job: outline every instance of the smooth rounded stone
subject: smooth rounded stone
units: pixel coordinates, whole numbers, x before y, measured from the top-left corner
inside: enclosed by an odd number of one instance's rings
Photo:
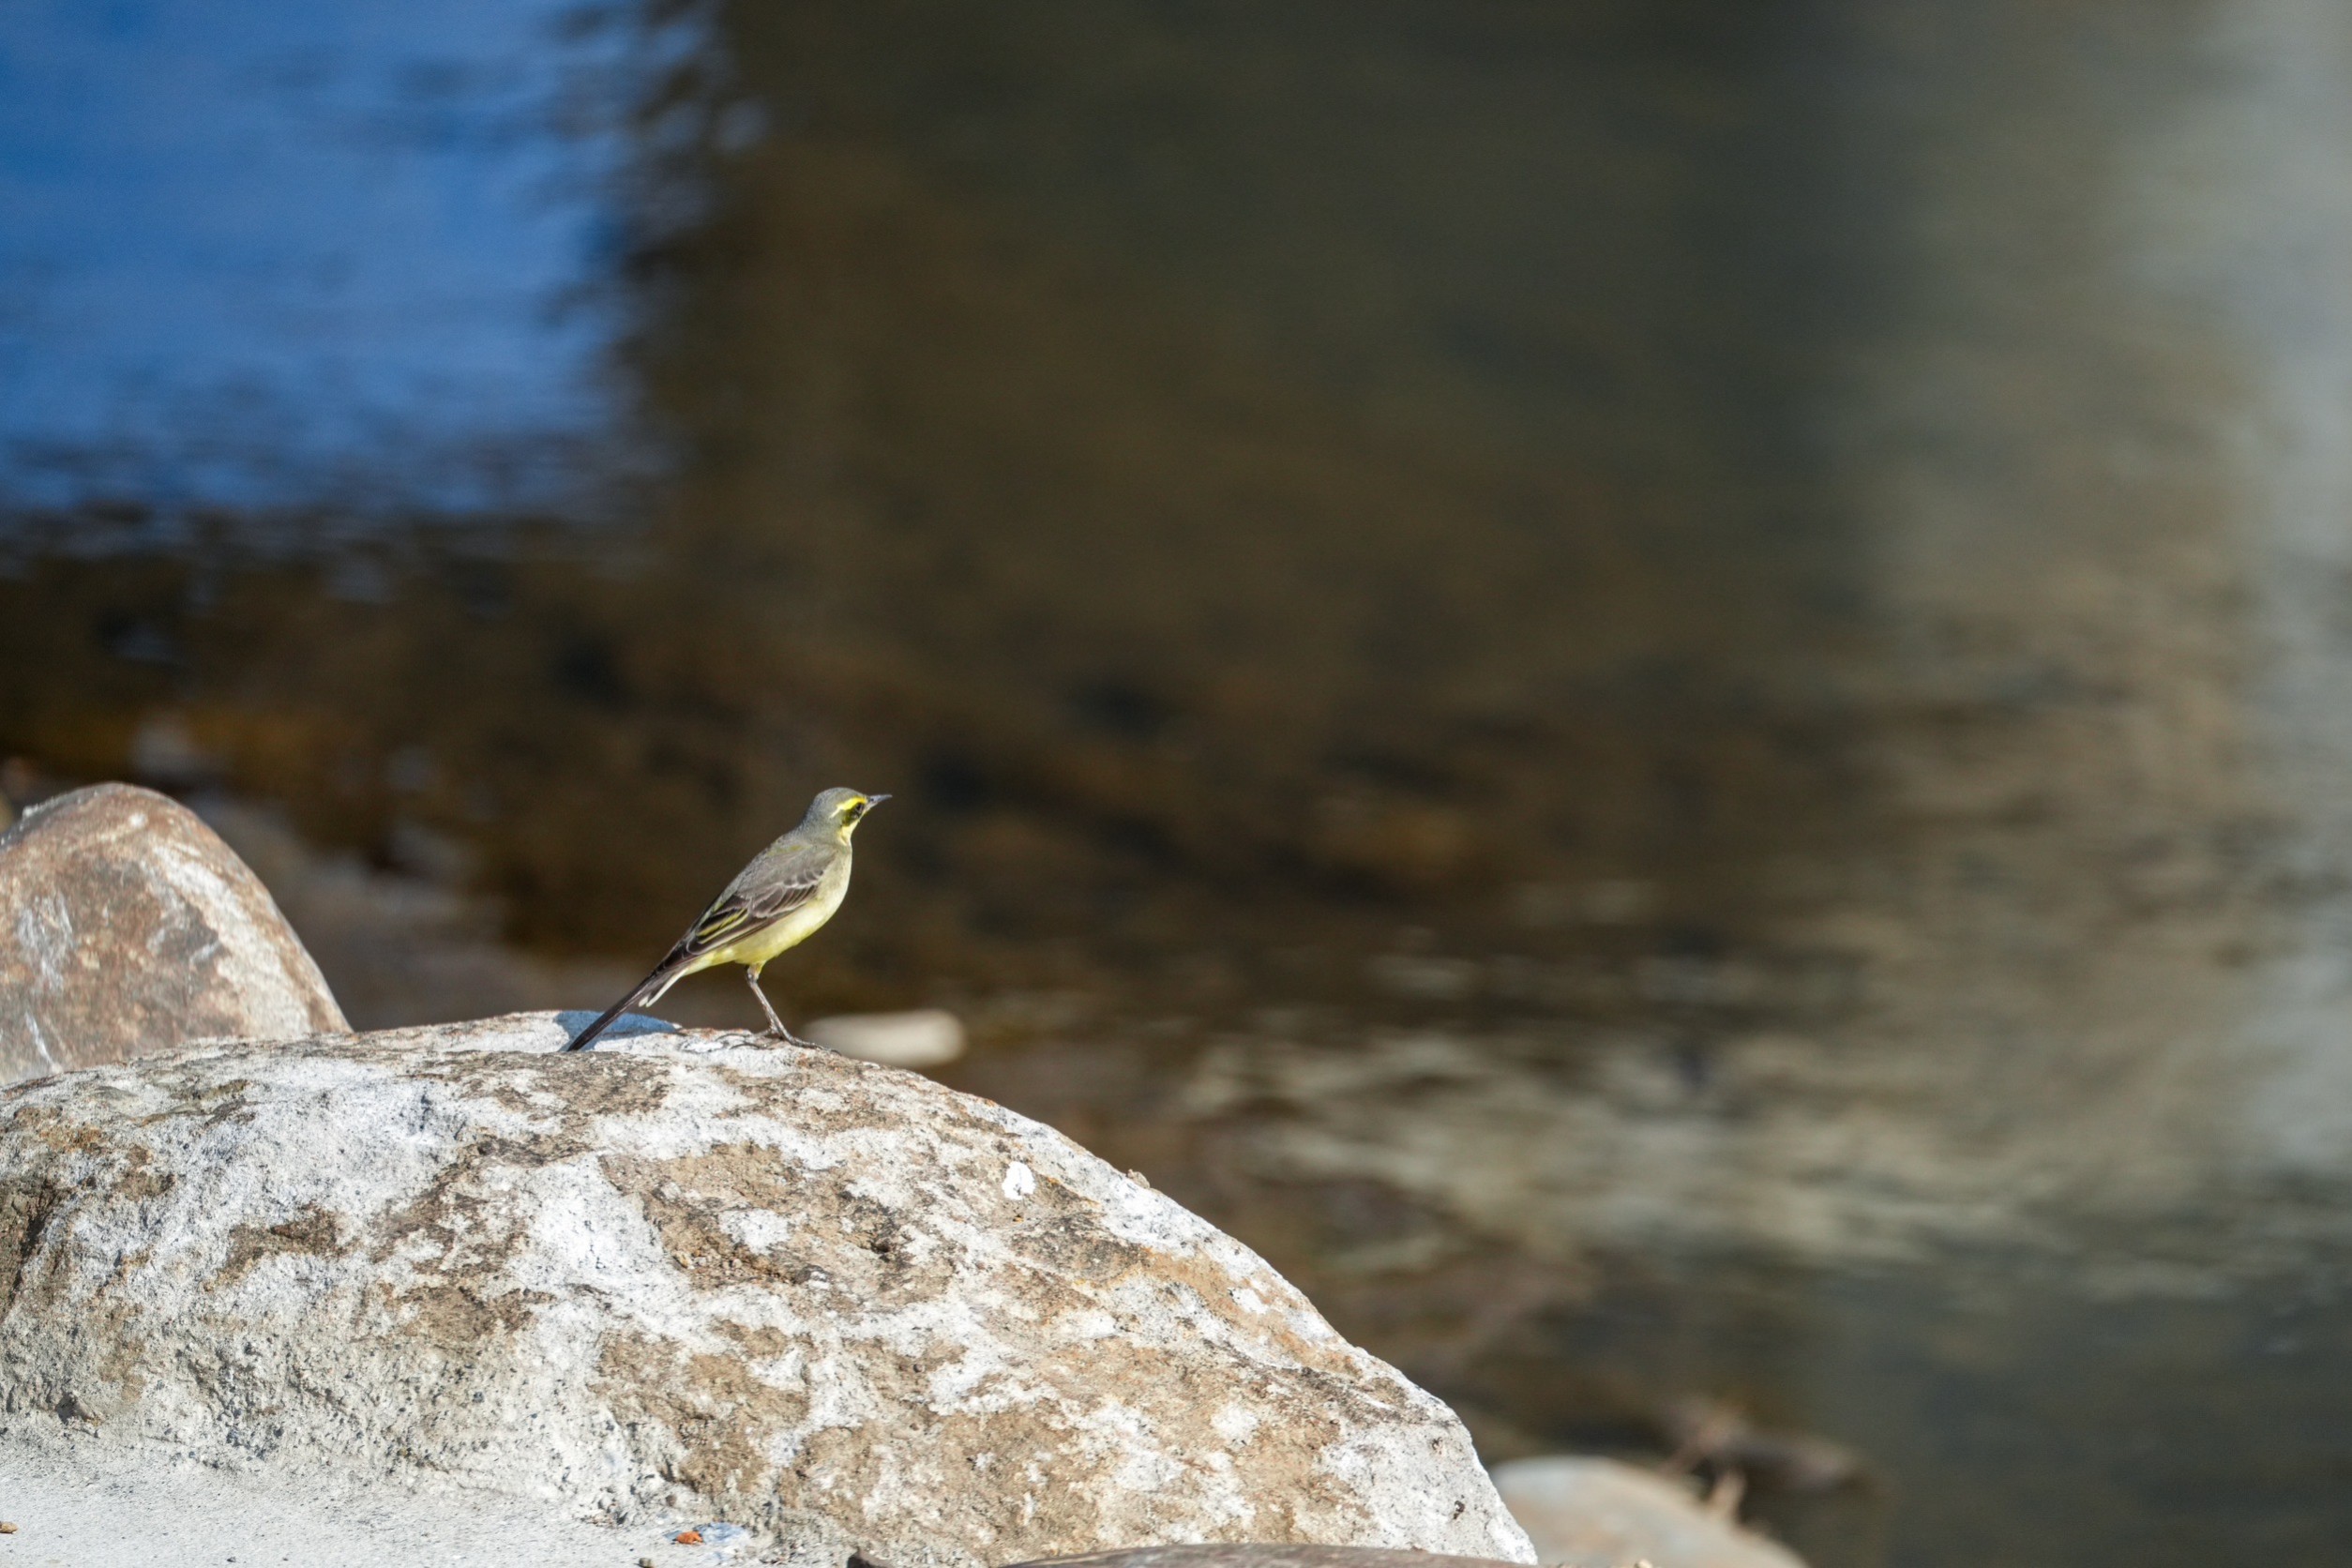
[[[205,1038],[299,1038],[349,1027],[320,972],[258,879],[196,815],[163,795],[128,785],[106,784],[70,792],[30,809],[0,837],[0,1082],[136,1058]]]
[[[841,1015],[814,1019],[802,1031],[811,1042],[861,1060],[911,1069],[942,1065],[958,1059],[965,1051],[965,1030],[956,1015],[939,1008],[905,1012]]]
[[[1507,1507],[1528,1532],[1542,1563],[1568,1568],[1618,1568],[1645,1560],[1656,1568],[1804,1568],[1800,1559],[1786,1548],[1708,1511],[1683,1487],[1665,1476],[1606,1459],[1550,1456],[1509,1461],[1494,1468],[1493,1480]]]
[[[230,1042],[0,1090],[0,1439],[68,1453],[143,1453],[266,1475],[279,1489],[428,1474],[621,1526],[680,1516],[744,1525],[782,1561],[838,1568],[852,1550],[893,1568],[962,1568],[1162,1540],[1309,1541],[1533,1560],[1450,1410],[1331,1331],[1304,1298],[1244,1246],[1039,1123],[907,1072],[729,1033],[686,1031],[607,1039],[594,1053],[554,1054],[569,1034],[550,1014],[260,1047]]]

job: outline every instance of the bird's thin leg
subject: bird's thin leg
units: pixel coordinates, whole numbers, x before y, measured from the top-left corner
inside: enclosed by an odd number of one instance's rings
[[[746,981],[758,1001],[770,1024],[769,1033],[789,1044],[807,1048],[814,1048],[809,1042],[799,1039],[785,1026],[760,985],[759,976],[762,965],[750,965],[746,968]]]

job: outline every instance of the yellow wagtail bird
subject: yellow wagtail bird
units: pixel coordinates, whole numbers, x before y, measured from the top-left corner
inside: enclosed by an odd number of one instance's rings
[[[658,1000],[680,978],[727,962],[746,965],[746,980],[770,1023],[770,1033],[792,1045],[808,1046],[787,1030],[758,983],[763,965],[821,929],[841,905],[852,875],[852,835],[867,811],[891,796],[833,787],[817,795],[798,826],[774,842],[749,863],[644,980],[573,1038],[563,1050],[582,1050],[628,1009]]]

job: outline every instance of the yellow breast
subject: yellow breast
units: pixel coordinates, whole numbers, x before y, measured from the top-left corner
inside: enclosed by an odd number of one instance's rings
[[[844,900],[850,878],[851,862],[846,853],[828,872],[811,898],[775,924],[749,934],[732,944],[713,951],[698,968],[726,963],[762,964],[803,942],[828,922]]]

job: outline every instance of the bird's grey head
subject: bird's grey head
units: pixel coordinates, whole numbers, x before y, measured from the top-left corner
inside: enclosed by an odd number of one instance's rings
[[[851,788],[837,787],[825,790],[815,797],[804,820],[803,827],[825,826],[835,830],[845,842],[864,816],[876,805],[890,798],[888,794],[869,794]]]

